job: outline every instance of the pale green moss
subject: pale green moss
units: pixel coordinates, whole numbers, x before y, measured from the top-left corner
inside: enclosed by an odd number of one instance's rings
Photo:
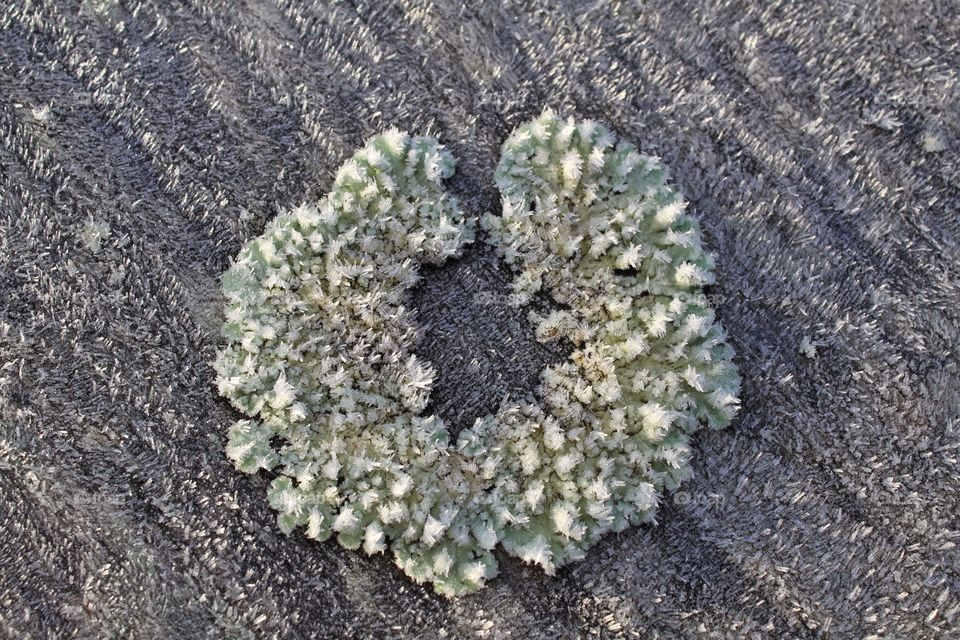
[[[411,351],[414,333],[404,301],[422,262],[441,263],[473,239],[472,225],[441,185],[454,169],[450,154],[430,138],[412,138],[395,131],[376,137],[341,168],[326,199],[281,215],[244,248],[222,281],[228,307],[223,332],[227,342],[216,363],[220,392],[248,417],[230,428],[227,454],[242,471],[276,470],[269,498],[284,532],[303,526],[308,536],[322,540],[335,534],[342,545],[375,554],[389,549],[404,572],[450,596],[475,590],[496,573],[495,545],[549,571],[579,557],[605,532],[652,519],[661,491],[675,487],[690,473],[688,437],[703,422],[720,428],[734,415],[738,382],[732,355],[699,287],[710,281],[712,263],[681,200],[665,185],[665,169],[591,123],[574,124],[547,113],[517,130],[505,143],[496,181],[504,196],[502,217],[485,219],[490,241],[517,272],[515,300],[520,305],[542,290],[567,308],[534,320],[540,339],[568,338],[577,346],[569,361],[542,372],[541,404],[507,404],[452,441],[441,419],[423,414],[436,374]]]
[[[111,231],[110,225],[104,221],[89,219],[80,229],[79,236],[81,241],[92,253],[97,254],[101,249],[103,241],[109,238]]]

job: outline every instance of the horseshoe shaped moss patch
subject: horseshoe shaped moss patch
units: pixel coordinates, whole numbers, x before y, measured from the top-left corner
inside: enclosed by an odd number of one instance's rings
[[[604,533],[653,520],[660,497],[690,475],[689,435],[702,425],[725,427],[736,413],[739,380],[730,349],[701,289],[712,281],[712,261],[680,196],[667,185],[665,167],[590,121],[562,120],[550,111],[518,128],[505,142],[495,179],[504,199],[502,217],[485,216],[486,239],[516,273],[513,298],[521,306],[540,293],[553,298],[559,311],[531,316],[539,340],[568,339],[575,348],[568,361],[543,370],[537,403],[507,403],[453,440],[440,418],[425,413],[435,375],[433,367],[414,353],[415,331],[405,299],[423,263],[441,263],[474,239],[474,227],[442,185],[455,168],[451,155],[433,139],[392,131],[373,138],[341,168],[327,197],[278,216],[259,237],[248,242],[222,279],[227,306],[223,333],[226,343],[215,363],[220,393],[248,418],[230,427],[226,454],[242,472],[274,471],[268,497],[284,533],[300,528],[319,541],[334,535],[343,546],[372,554],[390,551],[403,572],[449,596],[474,591],[496,574],[495,546],[551,572],[583,555]]]

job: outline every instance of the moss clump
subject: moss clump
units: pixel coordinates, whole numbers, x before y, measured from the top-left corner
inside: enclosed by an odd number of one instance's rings
[[[498,546],[549,571],[582,555],[603,533],[653,519],[660,493],[676,486],[690,473],[688,436],[704,422],[715,428],[727,425],[735,410],[739,381],[724,336],[699,288],[710,281],[712,263],[680,198],[666,186],[664,168],[590,122],[563,121],[550,112],[520,127],[505,143],[496,177],[503,196],[503,216],[484,219],[489,241],[517,273],[514,301],[521,305],[542,290],[566,308],[545,317],[531,316],[541,340],[567,337],[577,346],[569,361],[542,372],[541,404],[507,403],[452,440],[442,420],[424,413],[436,373],[413,353],[414,330],[403,302],[421,264],[443,262],[473,239],[473,226],[441,184],[453,171],[453,158],[434,140],[392,131],[374,138],[339,170],[331,192],[320,202],[282,214],[245,247],[222,279],[227,305],[224,346],[215,364],[220,392],[248,417],[230,428],[227,454],[242,471],[275,470],[269,498],[285,533],[303,526],[308,536],[323,540],[335,534],[342,545],[376,554],[390,549],[399,567],[417,581],[431,581],[442,594],[455,595],[476,590],[497,572],[491,550]]]

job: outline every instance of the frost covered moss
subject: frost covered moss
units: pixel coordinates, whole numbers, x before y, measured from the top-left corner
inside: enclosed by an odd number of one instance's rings
[[[91,218],[82,226],[79,232],[79,236],[81,241],[92,253],[97,254],[101,250],[102,242],[109,238],[111,231],[110,225],[106,222],[97,220]]]
[[[453,173],[453,159],[435,140],[391,132],[374,138],[340,169],[328,197],[278,216],[259,238],[249,241],[222,280],[227,304],[224,347],[215,364],[220,392],[248,417],[230,428],[227,454],[243,472],[277,471],[268,496],[285,533],[302,526],[308,536],[323,540],[335,534],[341,544],[373,554],[390,550],[401,569],[449,596],[476,590],[497,571],[491,550],[498,545],[547,571],[581,556],[605,532],[652,519],[660,492],[678,485],[689,473],[687,436],[704,421],[717,428],[728,423],[735,409],[738,380],[729,349],[698,287],[710,281],[710,258],[701,247],[698,229],[666,182],[663,168],[591,123],[574,124],[547,113],[517,130],[505,143],[496,179],[504,197],[503,218],[486,218],[490,241],[517,272],[516,301],[520,305],[542,289],[566,309],[534,320],[540,339],[569,338],[577,347],[568,362],[542,372],[541,404],[508,404],[461,433],[454,443],[441,419],[425,414],[435,371],[412,352],[414,330],[403,302],[421,264],[445,261],[473,239],[473,227],[441,185]]]
[[[530,314],[541,341],[565,337],[576,347],[569,360],[542,372],[541,406],[505,407],[488,426],[506,446],[492,495],[516,524],[505,528],[501,542],[508,551],[550,570],[578,557],[605,532],[653,519],[661,491],[673,489],[690,474],[688,436],[704,422],[715,429],[728,425],[736,410],[740,379],[731,359],[733,355],[700,287],[712,282],[712,258],[703,248],[697,222],[686,213],[683,199],[667,185],[667,169],[591,121],[563,120],[550,111],[517,129],[505,143],[496,176],[503,203],[503,215],[483,218],[489,241],[516,272],[514,297],[520,305],[542,290],[565,308],[542,317]]]

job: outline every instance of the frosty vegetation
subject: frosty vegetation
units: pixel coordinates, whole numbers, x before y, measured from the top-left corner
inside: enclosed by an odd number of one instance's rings
[[[103,242],[109,238],[111,231],[110,225],[106,221],[96,220],[91,218],[82,226],[79,232],[79,236],[82,243],[94,254],[99,253]]]
[[[430,581],[441,594],[456,595],[476,590],[497,573],[496,545],[548,572],[580,557],[605,533],[652,520],[661,495],[690,476],[689,435],[705,423],[714,429],[728,425],[736,410],[739,379],[722,331],[700,288],[712,281],[712,261],[680,196],[667,186],[665,168],[592,122],[564,121],[549,111],[517,129],[505,143],[495,178],[503,196],[503,216],[484,218],[487,240],[516,272],[513,301],[522,306],[537,294],[550,296],[561,310],[532,318],[539,340],[569,339],[576,348],[567,362],[543,370],[538,404],[508,402],[453,440],[440,418],[425,414],[436,371],[413,353],[415,333],[405,301],[423,263],[441,263],[474,239],[473,225],[442,185],[455,169],[451,155],[433,139],[391,131],[374,138],[338,171],[333,187],[324,200],[282,214],[243,249],[222,280],[227,303],[224,348],[215,362],[220,392],[248,417],[230,427],[227,454],[243,472],[276,471],[268,496],[285,533],[298,528],[319,541],[334,535],[343,546],[372,554],[391,551],[398,566],[416,581]]]

